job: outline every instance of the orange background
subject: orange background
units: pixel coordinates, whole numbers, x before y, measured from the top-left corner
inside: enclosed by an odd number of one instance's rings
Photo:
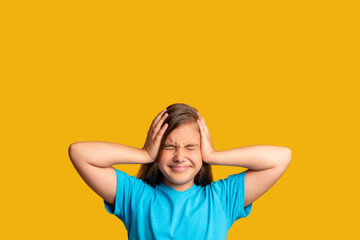
[[[359,8],[355,1],[252,1],[244,3],[237,1],[116,1],[10,1],[0,6],[1,42],[1,136],[2,160],[1,189],[2,239],[126,239],[126,230],[121,221],[106,212],[102,199],[93,192],[79,176],[69,160],[67,150],[70,144],[77,141],[111,141],[142,148],[150,123],[157,113],[172,103],[183,102],[196,107],[206,120],[216,149],[221,150],[243,146],[261,144],[286,146],[293,150],[293,162],[277,183],[254,203],[251,215],[235,222],[229,232],[228,239],[355,239],[359,237],[358,229],[359,201],[358,193],[359,146],[359,109],[359,38],[358,34]],[[246,170],[238,167],[213,166],[216,180]],[[135,176],[140,165],[115,165],[119,169]]]

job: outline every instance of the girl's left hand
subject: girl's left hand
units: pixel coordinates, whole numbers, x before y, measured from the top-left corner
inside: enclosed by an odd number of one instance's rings
[[[200,114],[201,113],[197,112],[198,116],[197,122],[200,129],[201,141],[201,147],[200,145],[202,157],[203,161],[207,163],[211,163],[211,160],[215,154],[216,150],[214,149],[211,137],[209,131],[208,127],[204,119]]]

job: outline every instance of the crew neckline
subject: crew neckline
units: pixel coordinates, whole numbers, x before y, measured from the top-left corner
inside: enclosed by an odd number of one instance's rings
[[[160,187],[171,191],[177,194],[183,194],[194,191],[195,190],[199,187],[199,186],[194,183],[193,186],[188,189],[184,191],[180,191],[176,190],[172,187],[165,185],[162,181],[159,185]]]

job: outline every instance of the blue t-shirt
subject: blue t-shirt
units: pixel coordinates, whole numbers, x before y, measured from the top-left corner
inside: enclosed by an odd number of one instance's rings
[[[146,240],[165,239],[184,240],[188,239],[195,240],[217,240],[226,239],[228,231],[234,222],[240,218],[246,217],[250,214],[252,207],[252,203],[244,208],[244,179],[246,171],[228,176],[228,178],[219,180],[204,187],[195,184],[190,188],[182,192],[176,190],[162,183],[153,187],[139,179],[115,168],[117,179],[117,188],[116,192],[115,205],[111,205],[104,200],[105,207],[108,213],[113,214],[119,218],[124,224],[128,232],[128,236],[129,240]]]

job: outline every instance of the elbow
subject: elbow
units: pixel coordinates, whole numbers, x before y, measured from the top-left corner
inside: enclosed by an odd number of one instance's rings
[[[287,169],[291,162],[292,158],[292,152],[290,148],[285,147],[281,147],[281,151],[277,154],[276,159],[274,159],[274,167],[279,169],[283,169],[281,170],[284,171]]]
[[[289,166],[290,162],[291,164],[292,156],[292,150],[290,148],[284,147],[284,151],[282,161],[283,159],[284,164],[287,166]]]
[[[68,148],[68,152],[72,151],[75,147],[77,144],[78,146],[78,142],[73,142],[75,143],[71,143]]]
[[[78,153],[78,148],[79,143],[75,142],[75,143],[70,144],[68,148],[68,155],[71,161],[75,161],[75,160],[79,154]]]
[[[68,150],[68,155],[71,161],[73,160],[73,157],[72,157],[74,150],[75,143],[73,143],[69,145]]]

